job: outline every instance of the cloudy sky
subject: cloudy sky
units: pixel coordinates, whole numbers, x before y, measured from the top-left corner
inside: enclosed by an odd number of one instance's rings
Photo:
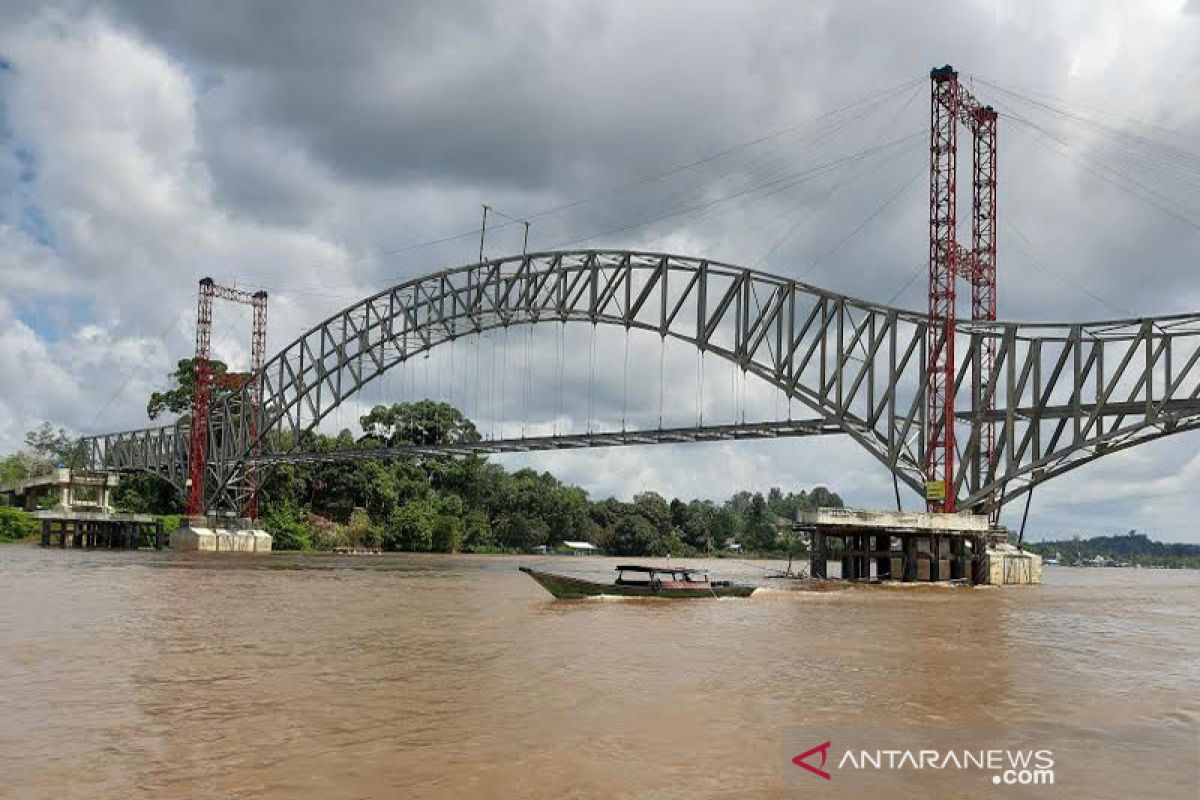
[[[1196,0],[934,3],[828,2],[344,2],[7,2],[0,13],[0,453],[18,447],[24,432],[45,418],[83,434],[142,426],[146,397],[192,348],[196,281],[202,276],[271,293],[271,352],[343,305],[398,281],[475,259],[482,202],[515,219],[531,219],[530,247],[603,246],[665,250],[754,266],[869,299],[924,308],[928,69],[954,63],[973,92],[1001,110],[999,289],[1001,318],[1068,321],[1200,309],[1200,4]],[[659,348],[657,339],[603,333],[596,343],[601,375],[591,376],[587,332],[516,332],[466,344],[378,383],[360,404],[431,394],[454,400],[491,432],[563,429],[694,421],[699,396],[713,421],[785,416],[787,403],[714,363],[697,389],[695,352]],[[511,457],[582,484],[598,496],[648,490],[719,498],[741,488],[832,486],[856,506],[891,506],[891,477],[851,442],[830,439]],[[1200,477],[1195,438],[1184,435],[1101,460],[1039,489],[1030,513],[1033,535],[1139,529],[1170,539],[1200,541],[1191,512]],[[221,307],[216,317],[215,349],[237,369],[247,361],[248,317],[241,309]],[[488,255],[520,252],[522,227],[511,223],[488,232]],[[501,362],[509,366],[511,386],[495,386]],[[350,426],[357,408],[329,423]]]

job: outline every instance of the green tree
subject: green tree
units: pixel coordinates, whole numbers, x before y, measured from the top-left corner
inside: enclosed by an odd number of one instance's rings
[[[517,512],[508,514],[499,519],[495,525],[496,537],[502,547],[526,551],[538,546],[546,545],[550,534],[550,529],[542,519]]]
[[[51,461],[29,450],[21,450],[0,459],[0,483],[24,479],[49,473],[55,467]]]
[[[614,555],[629,556],[663,556],[669,552],[666,543],[652,524],[642,514],[628,514],[618,521],[608,542],[608,548]]]
[[[813,509],[829,507],[836,508],[844,507],[843,501],[841,497],[824,486],[816,486],[808,495],[809,508]]]
[[[719,532],[718,518],[719,511],[711,501],[694,500],[682,507],[679,517],[681,521],[678,526],[683,542],[688,546],[698,551],[709,552],[715,549],[723,549],[729,533]]]
[[[306,511],[294,506],[286,505],[277,505],[266,509],[260,519],[264,529],[273,537],[272,550],[307,550],[311,548],[311,529]]]
[[[394,509],[389,516],[383,532],[383,543],[387,549],[420,552],[428,551],[432,548],[434,527],[437,515],[432,503],[426,500],[412,500]]]
[[[495,539],[493,535],[485,513],[481,510],[476,509],[468,512],[465,516],[463,522],[462,549],[467,552],[481,552],[495,547]]]
[[[460,517],[443,514],[437,517],[433,526],[431,547],[435,552],[451,553],[458,552],[463,538],[463,521]]]
[[[152,392],[147,405],[147,413],[151,420],[156,419],[165,412],[177,415],[182,415],[190,411],[195,385],[195,358],[178,360],[175,370],[168,377],[171,388],[163,392]],[[210,368],[214,375],[227,373],[227,365],[222,361],[210,359]],[[214,389],[214,399],[229,391],[225,389]]]
[[[637,512],[652,525],[659,536],[667,536],[672,529],[672,516],[669,504],[662,496],[657,493],[648,491],[637,494],[633,499],[633,504]]]
[[[43,422],[39,427],[32,431],[27,432],[24,439],[26,447],[36,456],[49,462],[56,467],[69,466],[77,451],[78,441],[74,438],[63,428],[54,429],[50,422]]]
[[[761,493],[755,493],[750,499],[742,514],[742,524],[741,541],[743,545],[753,550],[764,551],[770,551],[777,547],[777,532],[766,506],[766,501]]]
[[[118,511],[133,513],[166,515],[180,513],[183,509],[179,493],[168,481],[156,475],[143,472],[122,474],[118,484],[112,492],[112,502]]]
[[[36,520],[21,510],[15,508],[0,506],[0,541],[11,541],[24,538],[31,535],[36,531],[37,525]]]
[[[480,437],[474,424],[457,409],[446,403],[426,399],[413,403],[402,403],[389,406],[378,405],[360,419],[365,438],[392,446],[409,444],[418,445],[448,444],[479,441]]]
[[[362,508],[355,508],[351,514],[345,529],[345,534],[348,544],[353,547],[377,547],[381,545],[382,537],[381,531],[372,521],[367,511]]]

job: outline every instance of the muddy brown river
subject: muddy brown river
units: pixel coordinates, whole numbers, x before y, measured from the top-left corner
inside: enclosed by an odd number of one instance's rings
[[[869,725],[1062,723],[1100,729],[1115,722],[1194,732],[1200,723],[1200,571],[1048,568],[1042,587],[1006,589],[863,588],[826,592],[764,591],[748,599],[688,601],[556,601],[515,568],[521,564],[609,579],[614,559],[386,555],[370,557],[280,555],[242,558],[162,553],[60,552],[13,544],[0,547],[0,796],[7,798],[742,798],[786,795],[780,752],[788,726],[853,723]],[[762,580],[759,568],[729,561],[713,561],[722,578]],[[1137,775],[1115,776],[1117,794],[1144,797]]]

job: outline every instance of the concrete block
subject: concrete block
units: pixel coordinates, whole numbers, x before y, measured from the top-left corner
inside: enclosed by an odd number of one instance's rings
[[[217,534],[211,529],[203,527],[181,527],[170,535],[170,546],[172,550],[191,552],[211,552],[217,550]]]
[[[1042,560],[1038,555],[1020,550],[1012,545],[1000,544],[989,548],[985,553],[984,573],[990,585],[1035,585],[1041,583]]]
[[[209,528],[202,524],[202,519],[188,521],[170,536],[171,549],[181,551],[235,553],[270,553],[272,548],[272,537],[261,529],[247,529]]]
[[[257,553],[268,553],[272,551],[273,540],[270,534],[261,529],[251,529],[245,532],[252,537],[254,542],[253,551]]]

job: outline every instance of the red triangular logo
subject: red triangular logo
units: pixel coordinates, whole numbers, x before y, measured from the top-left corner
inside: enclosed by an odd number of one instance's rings
[[[831,741],[827,741],[822,744],[812,748],[807,751],[796,756],[792,759],[792,763],[809,771],[818,776],[827,780],[831,780],[831,775],[822,769],[826,763],[828,750],[831,745]],[[805,762],[805,759],[819,752],[821,756],[820,763],[820,767],[816,767],[810,764]]]

